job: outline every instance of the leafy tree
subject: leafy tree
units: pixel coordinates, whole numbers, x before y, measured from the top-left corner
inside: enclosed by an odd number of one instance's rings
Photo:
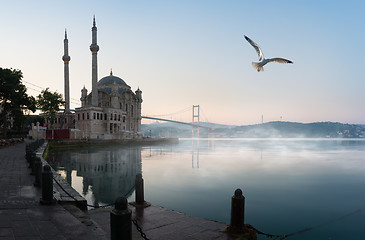
[[[56,114],[60,109],[60,106],[62,106],[66,103],[63,100],[62,94],[60,94],[56,92],[50,92],[48,87],[44,90],[42,90],[41,94],[38,95],[37,100],[37,107],[39,107],[41,111],[45,114],[45,117],[51,125],[52,126],[54,122]]]
[[[6,139],[6,134],[9,127],[9,118],[12,117],[13,119],[13,128],[16,130],[20,130],[24,127],[25,119],[23,113],[23,109],[26,108],[34,112],[36,110],[34,97],[27,95],[25,85],[23,85],[21,81],[23,77],[23,73],[19,70],[11,69],[6,69],[0,68],[0,125],[2,129],[3,135]]]

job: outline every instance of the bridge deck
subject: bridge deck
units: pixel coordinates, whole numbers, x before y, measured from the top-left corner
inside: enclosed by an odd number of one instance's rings
[[[189,125],[196,128],[205,128],[210,129],[210,127],[208,127],[196,124],[189,123],[178,121],[166,119],[160,118],[151,117],[145,116],[141,116],[141,118],[154,120],[163,121],[176,123],[180,124]]]

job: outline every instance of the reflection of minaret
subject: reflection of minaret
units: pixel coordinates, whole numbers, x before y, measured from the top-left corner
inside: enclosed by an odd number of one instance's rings
[[[135,92],[137,99],[137,115],[135,116],[141,116],[141,104],[143,101],[142,96],[142,92],[139,88],[138,86],[138,88]],[[136,130],[137,132],[141,131],[141,117],[139,117],[138,120],[137,128]]]
[[[89,182],[87,177],[86,179],[84,176],[82,184],[83,186],[83,190],[82,194],[85,195],[88,193],[89,186]]]
[[[68,54],[68,46],[67,31],[65,30],[64,49],[64,55],[62,58],[64,62],[64,85],[65,103],[65,113],[69,113],[70,111],[70,105],[69,86],[69,65],[70,57]]]
[[[98,76],[97,65],[97,52],[99,51],[99,47],[97,44],[97,29],[95,19],[95,15],[93,19],[92,36],[92,44],[90,45],[90,49],[92,53],[92,106],[98,106],[98,97],[97,80]]]
[[[84,107],[86,106],[87,92],[88,92],[86,88],[85,89],[85,85],[81,91],[82,95],[81,93],[81,99],[80,97],[81,102],[81,106]]]
[[[69,162],[66,166],[66,180],[69,185],[72,186],[72,164],[70,163]]]

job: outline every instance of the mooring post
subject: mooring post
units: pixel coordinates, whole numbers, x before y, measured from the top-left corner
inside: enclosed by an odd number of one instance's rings
[[[110,224],[111,236],[111,240],[121,240],[119,239],[127,240],[131,240],[132,238],[132,212],[128,207],[128,202],[126,198],[124,197],[118,197],[115,203],[115,207],[110,213]]]
[[[30,161],[31,151],[30,146],[28,143],[26,146],[26,159],[29,164]]]
[[[49,165],[45,165],[43,168],[42,177],[42,197],[40,201],[43,204],[51,204],[55,203],[55,201],[53,197],[53,174]]]
[[[144,203],[144,182],[142,176],[142,174],[138,173],[135,178],[135,198],[136,204],[141,205],[145,204]]]
[[[244,230],[244,212],[245,202],[245,198],[242,194],[242,190],[240,189],[236,189],[234,193],[234,196],[232,196],[231,205],[231,217],[229,229],[234,232],[243,232]]]
[[[151,204],[150,203],[145,201],[144,198],[144,182],[141,174],[140,173],[136,175],[135,182],[135,202],[129,203],[132,205],[136,207],[137,208],[145,208],[151,206]]]
[[[35,179],[34,186],[40,187],[41,186],[42,172],[42,163],[40,158],[36,156],[34,164],[35,174]]]
[[[29,167],[31,168],[31,172],[30,175],[35,175],[34,163],[35,163],[36,156],[35,152],[32,152],[31,155]]]

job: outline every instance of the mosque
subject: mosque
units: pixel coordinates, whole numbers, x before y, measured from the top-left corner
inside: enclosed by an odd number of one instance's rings
[[[53,129],[70,129],[69,138],[78,139],[120,139],[141,138],[141,117],[142,91],[138,88],[134,93],[123,79],[113,75],[112,70],[109,75],[98,80],[98,69],[97,56],[99,49],[97,42],[97,28],[94,16],[92,31],[92,43],[89,48],[92,54],[92,88],[90,94],[85,87],[81,90],[81,107],[76,108],[74,114],[70,109],[69,80],[69,63],[71,59],[68,53],[68,44],[67,33],[65,30],[64,49],[64,55],[62,58],[64,62],[64,80],[65,112],[57,114],[55,122],[52,126]]]

